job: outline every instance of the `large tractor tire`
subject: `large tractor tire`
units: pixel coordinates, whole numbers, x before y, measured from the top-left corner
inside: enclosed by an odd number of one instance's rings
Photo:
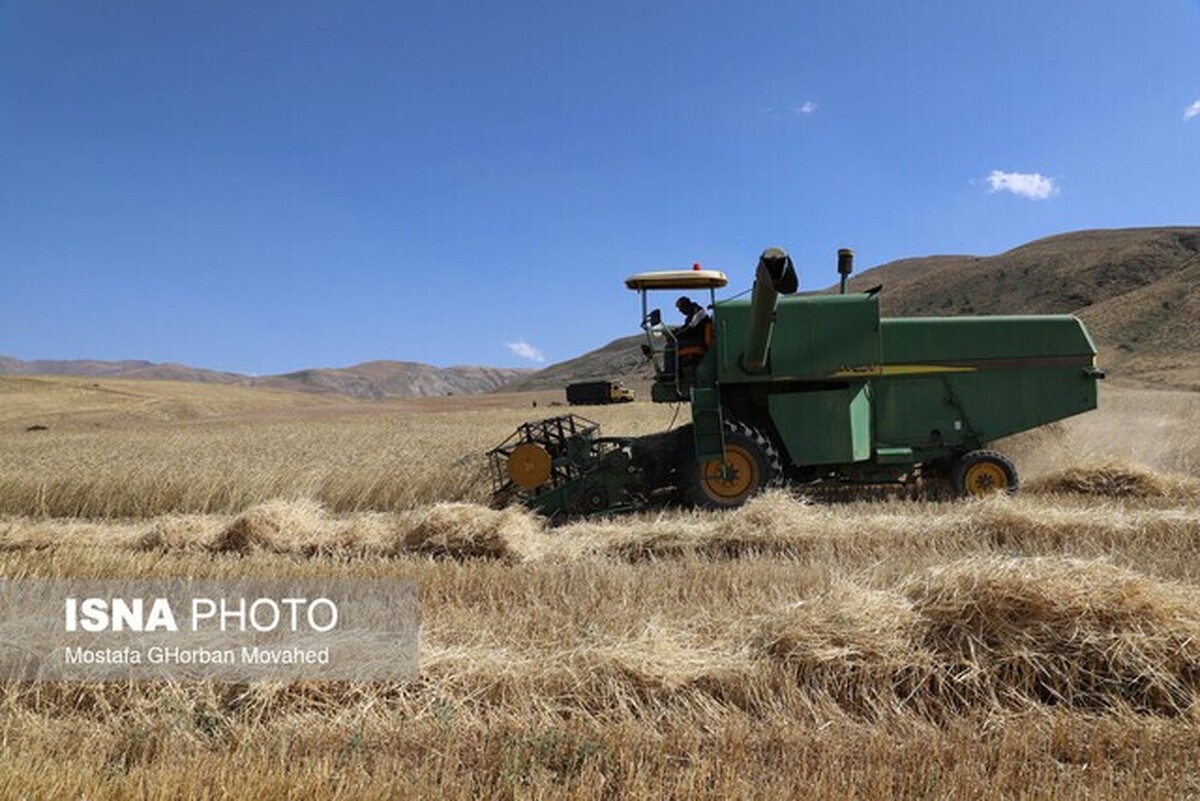
[[[1005,456],[995,451],[987,450],[977,450],[966,453],[958,460],[951,474],[951,482],[953,490],[956,494],[965,497],[984,497],[999,493],[1012,493],[1017,490],[1019,482],[1015,465]]]
[[[690,455],[691,448],[685,450],[689,455],[689,463],[682,466],[681,473],[685,478],[682,489],[684,501],[701,508],[722,509],[738,507],[751,497],[766,488],[781,485],[783,480],[782,462],[778,449],[770,439],[755,428],[740,422],[727,420],[725,426],[726,471],[722,470],[721,462],[714,460],[700,465]]]

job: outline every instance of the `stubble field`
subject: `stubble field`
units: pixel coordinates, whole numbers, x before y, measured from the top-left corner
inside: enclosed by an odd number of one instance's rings
[[[799,491],[772,493],[726,515],[673,510],[553,527],[520,510],[490,511],[482,454],[523,421],[556,412],[545,395],[368,405],[216,387],[59,379],[0,379],[0,576],[392,577],[419,582],[422,614],[420,677],[405,684],[0,684],[0,795],[141,798],[228,796],[352,798],[427,797],[1178,797],[1200,795],[1200,482],[1200,405],[1192,394],[1105,387],[1101,411],[1000,444],[1020,467],[1025,485],[1019,496],[971,503],[924,500],[880,492],[816,503]],[[671,425],[674,409],[639,404],[587,411],[610,433],[645,434]]]

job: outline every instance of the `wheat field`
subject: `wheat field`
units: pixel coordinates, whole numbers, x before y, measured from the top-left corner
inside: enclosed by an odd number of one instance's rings
[[[417,581],[421,598],[421,669],[414,682],[386,684],[26,684],[0,684],[0,797],[172,798],[229,797],[333,798],[1054,797],[1190,797],[1200,791],[1200,407],[1193,394],[1107,387],[1100,411],[1001,443],[1023,472],[1023,491],[1015,497],[956,503],[881,491],[819,502],[796,490],[772,492],[729,514],[667,510],[552,527],[521,509],[488,510],[483,454],[523,421],[552,413],[551,395],[365,404],[227,388],[63,379],[0,381],[0,569],[2,577],[392,577]],[[611,434],[646,434],[672,425],[674,409],[638,404],[586,411]]]

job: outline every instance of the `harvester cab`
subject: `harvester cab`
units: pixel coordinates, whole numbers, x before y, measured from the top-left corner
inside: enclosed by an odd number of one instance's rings
[[[686,291],[707,290],[709,298],[708,309],[714,308],[716,303],[715,290],[727,285],[728,279],[722,271],[702,269],[697,263],[691,270],[678,270],[638,273],[626,279],[626,286],[639,292],[642,311],[642,327],[646,340],[642,346],[642,353],[652,362],[655,373],[655,381],[652,391],[652,400],[659,402],[689,400],[688,390],[695,381],[697,370],[712,343],[714,329],[710,318],[704,325],[703,339],[694,343],[682,343],[677,336],[677,329],[663,322],[661,310],[657,308],[650,309],[649,296],[651,291]]]

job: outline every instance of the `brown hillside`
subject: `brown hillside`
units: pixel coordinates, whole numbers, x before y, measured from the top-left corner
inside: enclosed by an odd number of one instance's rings
[[[359,398],[422,397],[486,393],[496,389],[509,381],[527,374],[530,370],[464,366],[443,368],[414,362],[375,361],[344,368],[317,368],[274,376],[256,377],[235,373],[214,371],[177,364],[159,364],[146,361],[54,360],[25,361],[0,355],[0,376],[15,375],[67,376],[198,382],[258,387]]]
[[[251,379],[247,376],[235,373],[208,370],[175,363],[157,363],[141,360],[108,361],[96,360],[39,360],[25,361],[0,355],[0,375],[50,375],[124,378],[230,384],[247,384]]]
[[[850,279],[850,288],[859,290],[882,283],[885,291],[880,295],[883,314],[891,316],[1026,313],[1034,314],[1071,313],[1169,279],[1200,253],[1200,228],[1150,228],[1083,231],[1048,237],[991,257],[947,256],[902,260],[876,267]]]
[[[573,382],[596,379],[616,379],[635,386],[645,384],[653,380],[653,373],[639,347],[645,340],[641,334],[615,340],[600,348],[573,359],[558,363],[537,372],[519,378],[504,385],[503,392],[518,391],[560,389]]]
[[[1076,313],[1085,321],[1099,348],[1101,363],[1115,380],[1200,390],[1200,278],[1200,226],[1082,231],[1044,238],[995,256],[945,255],[898,260],[866,271],[850,279],[850,290],[859,291],[882,284],[881,305],[886,316],[933,316]],[[645,363],[638,351],[641,335],[617,340],[589,354],[550,367],[509,386],[544,389],[587,378],[619,378],[628,381],[646,380]],[[804,278],[810,285],[835,276],[809,272]],[[737,286],[750,278],[732,276]]]
[[[1031,313],[1075,313],[1085,321],[1101,352],[1100,360],[1115,378],[1187,388],[1200,388],[1200,331],[1195,322],[1200,310],[1200,227],[1099,230],[1076,232],[1042,239],[992,257],[955,256],[896,261],[867,271],[850,280],[851,290],[883,284],[881,302],[884,315],[902,316]]]
[[[410,396],[422,397],[480,393],[495,390],[530,371],[523,369],[508,369],[481,367],[459,367],[441,368],[419,363],[390,361],[374,361],[339,369],[310,369],[256,380],[256,384],[273,388],[309,392],[327,393],[360,398],[376,398]]]

